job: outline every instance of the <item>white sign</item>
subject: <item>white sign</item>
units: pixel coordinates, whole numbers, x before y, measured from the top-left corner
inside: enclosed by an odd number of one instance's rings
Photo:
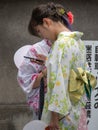
[[[89,130],[98,130],[98,41],[84,41],[86,49],[86,59],[90,68],[90,70],[96,77],[97,81],[97,85],[95,89],[92,93],[91,102],[87,102],[87,106],[86,104],[87,109],[88,125]]]

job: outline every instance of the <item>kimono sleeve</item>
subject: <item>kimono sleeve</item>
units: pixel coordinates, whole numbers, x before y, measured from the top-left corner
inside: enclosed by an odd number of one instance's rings
[[[67,47],[61,48],[58,47],[59,53],[54,48],[55,52],[55,57],[54,54],[51,56],[52,58],[51,60],[55,62],[51,62],[50,73],[49,88],[49,92],[50,96],[49,94],[50,99],[49,100],[48,110],[56,112],[62,115],[66,115],[70,112],[71,108],[71,103],[69,98],[68,89],[68,82],[70,70],[70,61],[72,57],[71,53],[68,52],[70,52],[70,48]]]
[[[25,93],[30,93],[32,90],[33,85],[38,75],[39,74],[37,69],[38,65],[35,63],[36,64],[31,63],[29,59],[24,59],[24,60],[18,71],[17,78],[18,82],[20,86],[23,90]],[[34,52],[33,54],[30,50],[27,54],[27,56],[31,56],[30,57],[34,55]]]

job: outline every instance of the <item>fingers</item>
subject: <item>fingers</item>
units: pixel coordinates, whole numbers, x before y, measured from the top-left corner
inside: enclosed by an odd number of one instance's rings
[[[43,63],[32,59],[29,61],[36,63],[40,65],[44,65],[44,61]]]
[[[44,129],[46,130],[60,130],[60,128],[55,126],[49,126]]]
[[[41,54],[38,54],[36,55],[38,59],[46,61],[45,60],[48,58],[46,56]]]

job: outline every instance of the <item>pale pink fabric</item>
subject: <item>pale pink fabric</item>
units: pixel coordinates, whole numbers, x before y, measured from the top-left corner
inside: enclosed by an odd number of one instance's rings
[[[17,78],[18,82],[20,86],[26,94],[27,100],[27,102],[30,107],[31,108],[36,111],[38,111],[39,105],[39,92],[40,86],[37,87],[39,88],[33,89],[32,87],[38,75],[46,66],[40,65],[36,63],[32,62],[30,61],[32,60],[26,59],[24,58],[22,65],[19,68]],[[32,45],[32,46],[28,52],[27,52],[26,56],[29,57],[33,58],[37,58],[36,54],[37,55],[38,54],[42,54],[46,56],[48,56],[48,54],[51,48],[51,44],[50,41],[44,39],[43,41],[42,39],[42,41]],[[46,79],[45,81],[45,93],[46,91]]]
[[[87,109],[83,108],[81,110],[80,120],[79,121],[79,125],[77,130],[88,130],[87,123],[87,115],[86,110]]]

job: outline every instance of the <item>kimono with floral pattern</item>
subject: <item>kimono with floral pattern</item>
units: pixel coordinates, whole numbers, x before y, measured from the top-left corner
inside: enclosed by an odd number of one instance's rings
[[[39,85],[38,88],[34,89],[32,89],[34,83],[38,75],[42,70],[45,66],[37,64],[37,63],[32,62],[28,59],[23,58],[25,59],[24,60],[22,64],[19,68],[17,78],[19,84],[23,90],[26,94],[27,100],[28,105],[35,111],[38,111],[39,105]],[[46,56],[47,56],[50,49],[51,43],[47,40],[42,40],[42,41],[37,43],[33,45],[32,46],[29,51],[28,51],[26,56],[33,58],[37,58],[36,55],[37,54],[42,54]]]
[[[71,102],[69,97],[68,88],[68,83],[70,71],[72,69],[76,70],[78,67],[82,67],[84,69],[88,69],[86,62],[85,53],[85,47],[83,41],[82,42],[80,38],[84,34],[80,32],[75,31],[77,32],[62,32],[58,35],[57,39],[54,43],[52,47],[51,51],[48,57],[48,59],[46,63],[48,73],[47,78],[48,85],[47,86],[47,92],[45,96],[45,102],[43,111],[42,116],[42,120],[48,124],[49,124],[51,116],[51,111],[53,111],[59,113],[60,117],[61,118],[67,115],[68,115],[68,120],[67,118],[63,118],[60,122],[59,120],[60,126],[60,130],[87,130],[86,119],[86,113],[85,116],[85,123],[84,129],[80,128],[79,123],[80,118],[79,118],[82,113],[83,116],[82,112],[84,112],[85,102],[86,104],[86,97],[84,93],[84,95],[81,99],[78,104],[74,105]]]

